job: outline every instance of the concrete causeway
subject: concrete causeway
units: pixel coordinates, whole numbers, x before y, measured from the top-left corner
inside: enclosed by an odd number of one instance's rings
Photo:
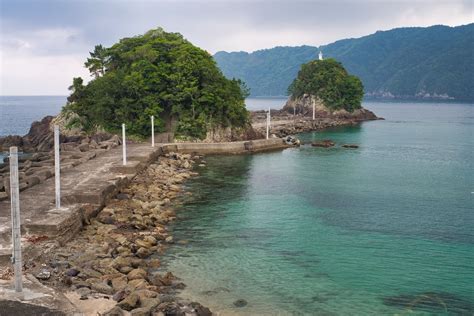
[[[162,146],[157,145],[153,147],[148,144],[142,143],[138,144],[127,144],[128,162],[126,166],[122,166],[122,147],[120,146],[109,150],[96,157],[73,168],[69,168],[61,172],[61,199],[62,209],[55,210],[55,196],[54,177],[48,179],[42,183],[20,192],[20,210],[23,251],[25,256],[34,255],[32,246],[27,240],[33,237],[49,238],[64,242],[74,236],[88,220],[102,208],[108,199],[129,183],[137,173],[158,157],[163,151]],[[0,201],[0,267],[9,264],[11,255],[11,215],[10,200]]]
[[[49,240],[61,243],[68,241],[93,217],[104,207],[108,200],[129,184],[132,179],[142,170],[164,153],[173,152],[204,154],[230,154],[249,153],[268,150],[282,149],[288,147],[281,138],[223,143],[185,143],[155,144],[155,148],[148,143],[141,143],[127,144],[127,166],[122,166],[122,145],[111,149],[81,164],[61,171],[61,209],[55,209],[55,195],[54,176],[39,184],[20,192],[20,209],[23,257],[27,259],[35,257],[45,250],[42,246],[35,247],[35,240]],[[11,214],[10,199],[0,201],[0,268],[11,265]]]

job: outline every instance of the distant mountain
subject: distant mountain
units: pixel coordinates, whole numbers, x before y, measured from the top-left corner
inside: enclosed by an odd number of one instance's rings
[[[439,25],[425,28],[415,27],[394,29],[389,31],[379,31],[374,34],[355,39],[345,39],[320,47],[325,58],[330,57],[340,60],[349,72],[361,78],[367,96],[390,98],[429,98],[465,100],[474,100],[474,23],[465,26],[451,27]],[[230,78],[234,77],[244,80],[254,96],[277,96],[286,95],[288,87],[296,76],[302,64],[317,58],[319,48],[310,46],[300,46],[298,47],[277,47],[249,53],[243,52],[217,52],[214,57],[224,74]]]

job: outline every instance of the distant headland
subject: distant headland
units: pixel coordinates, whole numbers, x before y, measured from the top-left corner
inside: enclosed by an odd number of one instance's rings
[[[316,58],[321,50],[326,57],[334,58],[342,63],[349,73],[356,75],[362,80],[366,98],[474,101],[474,82],[471,77],[474,72],[474,62],[472,55],[474,48],[474,23],[455,27],[439,25],[423,28],[419,27],[399,28],[386,31],[379,31],[373,34],[359,38],[343,39],[330,44],[318,47],[309,46],[289,47],[279,47],[251,52],[217,52],[213,57],[227,78],[238,78],[245,82],[250,89],[251,96],[277,96],[286,95],[288,85],[293,81],[301,65]]]

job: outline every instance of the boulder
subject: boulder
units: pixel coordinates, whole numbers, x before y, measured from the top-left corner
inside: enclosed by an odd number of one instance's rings
[[[312,145],[314,147],[320,147],[327,148],[335,146],[335,143],[333,141],[329,140],[321,140],[323,141],[313,142]]]
[[[147,272],[144,270],[140,268],[136,268],[136,269],[131,270],[127,275],[128,280],[142,279],[146,278]]]
[[[139,304],[139,297],[137,294],[133,293],[132,293],[129,295],[119,303],[116,305],[118,306],[122,309],[128,311],[130,311],[137,307]]]

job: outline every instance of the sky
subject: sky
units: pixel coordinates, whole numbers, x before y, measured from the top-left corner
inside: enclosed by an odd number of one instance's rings
[[[96,43],[110,46],[121,38],[142,34],[151,28],[162,27],[167,31],[182,33],[189,41],[213,54],[218,51],[253,51],[277,46],[320,45],[328,44],[340,39],[359,37],[371,34],[379,30],[388,30],[397,27],[443,25],[456,26],[474,22],[473,0],[400,0],[396,1],[374,0],[329,0],[323,1],[279,0],[240,0],[166,0],[162,1],[124,0],[0,0],[0,95],[67,95],[73,77],[82,77],[88,81],[90,77],[83,64]]]

